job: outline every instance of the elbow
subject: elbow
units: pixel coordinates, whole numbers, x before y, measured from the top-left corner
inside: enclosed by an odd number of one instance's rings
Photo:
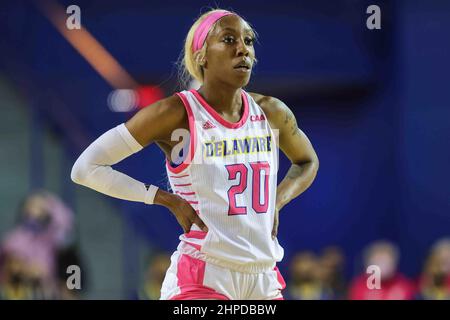
[[[313,165],[315,173],[316,175],[319,169],[319,160],[317,156],[316,156],[313,161]]]
[[[82,185],[85,184],[86,178],[86,170],[83,169],[83,167],[78,159],[74,164],[71,170],[71,174],[70,175],[71,179],[74,183]]]
[[[319,169],[319,160],[316,154],[315,154],[312,160],[311,161],[312,165],[312,169],[314,178],[316,177]]]
[[[307,165],[308,170],[313,178],[311,179],[315,179],[319,169],[319,160],[316,154],[314,154],[310,159],[303,163],[303,165]]]
[[[292,161],[291,159],[291,163],[294,165],[301,166],[301,167],[306,166],[315,172],[317,172],[319,168],[319,160],[316,154],[313,154],[308,157],[308,158],[302,160],[296,161]]]

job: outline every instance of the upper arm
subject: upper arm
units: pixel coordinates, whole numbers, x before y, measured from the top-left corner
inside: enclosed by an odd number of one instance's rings
[[[139,111],[130,119],[125,124],[125,125],[137,142],[144,147],[156,141],[169,141],[173,130],[180,127],[184,127],[184,123],[186,119],[186,111],[179,97],[174,95],[156,102],[153,104]]]
[[[310,141],[304,132],[299,128],[294,114],[285,103],[278,99],[273,97],[263,97],[261,100],[260,105],[263,109],[271,125],[272,129],[278,130],[279,136],[279,147],[292,163],[299,164],[307,162],[318,162],[318,158],[314,149]]]

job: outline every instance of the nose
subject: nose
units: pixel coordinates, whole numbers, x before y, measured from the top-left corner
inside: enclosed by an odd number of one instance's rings
[[[238,42],[237,49],[237,55],[240,56],[248,56],[250,51],[249,50],[246,44],[244,39],[240,39]]]

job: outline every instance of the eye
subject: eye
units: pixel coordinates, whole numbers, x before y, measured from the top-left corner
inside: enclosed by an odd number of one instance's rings
[[[223,42],[227,43],[231,43],[235,41],[233,40],[235,40],[233,36],[226,36],[223,38]]]
[[[246,37],[245,40],[246,45],[253,45],[255,41],[255,38],[253,37]]]

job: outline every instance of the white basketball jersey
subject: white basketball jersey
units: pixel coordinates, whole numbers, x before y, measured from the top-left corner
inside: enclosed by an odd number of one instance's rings
[[[282,259],[284,252],[277,239],[272,240],[271,233],[273,227],[277,184],[278,154],[276,138],[262,109],[249,94],[242,90],[243,113],[240,121],[236,123],[227,122],[206,102],[196,90],[177,92],[183,102],[189,116],[190,141],[187,156],[182,164],[175,167],[166,162],[168,176],[172,191],[187,200],[197,212],[209,229],[207,233],[200,230],[197,225],[193,225],[190,232],[179,236],[183,245],[188,245],[207,260],[228,266],[234,266],[238,269],[258,272],[275,266],[276,262]]]

